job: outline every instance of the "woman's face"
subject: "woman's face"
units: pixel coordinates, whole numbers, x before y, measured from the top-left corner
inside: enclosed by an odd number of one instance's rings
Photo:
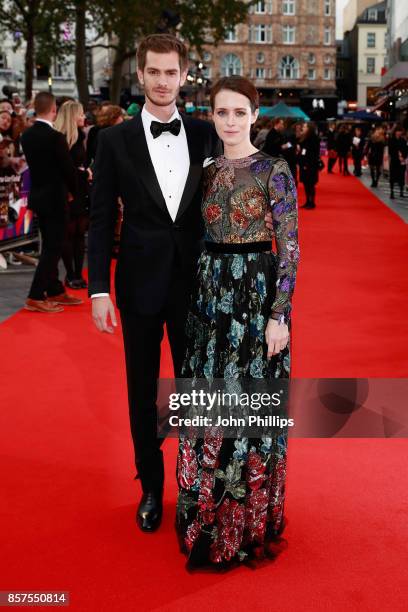
[[[251,125],[255,122],[258,116],[258,111],[252,112],[249,99],[245,95],[229,90],[221,90],[215,97],[214,103],[213,118],[216,130],[219,137],[226,145],[235,146],[248,141],[250,136]]]
[[[4,101],[0,103],[0,112],[5,111],[9,112],[11,114],[13,111],[14,110],[12,104],[10,103],[12,102]]]
[[[77,118],[77,127],[84,127],[85,123],[85,115],[83,109],[81,108],[78,113]]]
[[[1,112],[0,115],[0,130],[4,132],[5,132],[10,129],[10,128],[12,124],[12,119],[11,115],[7,112]]]

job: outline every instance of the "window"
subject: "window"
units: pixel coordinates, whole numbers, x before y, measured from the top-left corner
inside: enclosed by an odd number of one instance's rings
[[[315,55],[314,53],[309,53],[308,56],[308,63],[311,64],[315,64],[316,60]]]
[[[284,15],[295,15],[295,0],[283,0],[282,6],[282,10]]]
[[[247,41],[257,43],[272,43],[272,25],[259,24],[257,25],[250,26],[249,31],[249,37]]]
[[[376,44],[376,36],[375,32],[368,32],[367,35],[367,47],[370,48],[375,48]]]
[[[264,63],[265,59],[265,56],[263,52],[258,52],[256,55],[256,59],[257,63]]]
[[[344,73],[342,68],[336,68],[336,79],[340,79],[344,78]]]
[[[330,64],[332,61],[332,56],[328,54],[327,53],[324,57],[324,61],[326,64]]]
[[[313,68],[309,68],[308,70],[308,74],[307,78],[310,80],[315,80],[316,78],[316,70]]]
[[[249,7],[248,12],[251,14],[255,13],[256,14],[272,14],[272,8],[273,10],[272,4],[272,0],[267,0],[263,1],[259,1]]]
[[[212,72],[211,67],[205,67],[202,71],[202,75],[207,79],[211,79],[212,77]]]
[[[331,31],[329,27],[325,27],[324,30],[324,44],[326,45],[330,45],[331,43]]]
[[[367,57],[366,60],[366,72],[369,74],[375,74],[375,57]]]
[[[257,67],[255,73],[256,78],[259,79],[265,79],[265,68],[261,68]]]
[[[231,53],[224,56],[221,62],[221,72],[222,76],[242,75],[242,64],[240,58],[236,55]]]
[[[207,51],[206,50],[203,54],[203,60],[204,62],[208,62],[211,61],[212,57],[211,53]]]
[[[284,26],[283,27],[283,31],[282,42],[285,44],[294,44],[295,42],[295,27],[293,26],[286,25]]]
[[[237,42],[237,32],[235,27],[230,30],[227,33],[224,40],[226,41],[224,42]]]
[[[331,14],[331,0],[324,0],[324,15],[326,16],[330,16]]]
[[[377,15],[378,17],[377,9],[373,8],[370,8],[369,7],[367,16],[369,21],[377,21]]]
[[[290,56],[286,56],[281,59],[279,66],[279,74],[280,78],[285,79],[299,79],[299,63],[294,57]]]
[[[6,69],[7,67],[7,62],[6,55],[2,53],[0,53],[0,69]]]
[[[331,76],[331,72],[330,69],[326,68],[324,69],[323,78],[326,80],[330,80]]]

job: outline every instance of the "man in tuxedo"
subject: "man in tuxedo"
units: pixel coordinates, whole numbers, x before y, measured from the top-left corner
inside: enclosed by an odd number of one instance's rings
[[[37,214],[42,240],[42,251],[25,306],[27,310],[45,313],[55,313],[63,310],[63,305],[77,305],[82,303],[81,299],[68,295],[58,277],[58,262],[61,256],[65,229],[66,211],[69,194],[74,194],[76,190],[76,170],[70,155],[68,146],[64,135],[53,128],[53,122],[56,116],[56,104],[54,96],[48,92],[40,92],[35,96],[34,107],[36,115],[36,122],[23,133],[21,142],[30,172],[31,185],[27,206]]]
[[[185,45],[170,34],[150,35],[140,43],[138,50],[138,78],[144,86],[146,102],[140,114],[128,121],[102,131],[99,135],[91,203],[88,253],[89,263],[89,294],[92,298],[93,319],[99,331],[112,333],[116,324],[114,308],[110,296],[110,265],[118,196],[123,200],[124,213],[115,279],[116,299],[122,323],[126,363],[130,419],[137,473],[144,492],[136,514],[137,525],[144,531],[154,531],[161,523],[164,473],[163,456],[157,434],[157,382],[160,364],[160,348],[165,323],[167,329],[176,377],[180,377],[185,350],[184,327],[203,234],[203,225],[201,217],[202,173],[204,159],[214,155],[219,145],[214,127],[207,122],[179,115],[176,105],[179,90],[187,76],[188,57]]]

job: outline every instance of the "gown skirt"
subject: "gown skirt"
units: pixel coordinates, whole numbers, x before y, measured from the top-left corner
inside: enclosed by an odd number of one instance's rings
[[[180,436],[177,463],[177,476],[179,492],[176,514],[176,529],[181,549],[188,557],[187,567],[191,569],[205,566],[222,569],[241,563],[253,563],[266,557],[275,557],[284,542],[280,536],[285,528],[284,511],[287,445],[287,428],[274,428],[273,434],[259,438],[223,438],[222,431],[208,428],[203,437]],[[288,343],[287,347],[268,361],[265,330],[276,293],[277,257],[274,252],[238,253],[216,253],[204,251],[199,259],[197,280],[186,325],[187,349],[182,376],[188,378],[234,380],[280,378],[290,378],[290,348]]]

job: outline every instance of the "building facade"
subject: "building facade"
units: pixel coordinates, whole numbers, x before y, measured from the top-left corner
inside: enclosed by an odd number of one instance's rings
[[[217,45],[207,45],[201,59],[205,66],[204,75],[213,82],[221,76],[237,74],[253,79],[261,95],[261,104],[270,105],[282,100],[290,104],[300,105],[308,114],[313,112],[317,101],[322,104],[329,114],[335,114],[337,102],[335,83],[336,72],[335,9],[335,0],[267,0],[260,1],[249,7],[247,20],[230,31],[225,40]]]
[[[75,62],[74,55],[66,58],[64,62],[53,60],[49,66],[36,65],[34,71],[33,94],[39,91],[51,89],[56,96],[70,96],[74,97],[78,94],[75,79]],[[0,35],[0,94],[3,98],[3,87],[7,86],[17,91],[22,96],[24,95],[25,77],[24,69],[25,53],[25,44],[21,45],[17,50],[14,50],[15,41],[12,33],[4,33]]]
[[[386,69],[383,74],[382,83],[383,88],[382,95],[379,99],[377,107],[382,110],[388,113],[391,119],[402,121],[407,129],[408,127],[408,2],[402,2],[399,0],[387,0],[387,46]]]
[[[358,17],[362,14],[364,10],[376,3],[372,0],[349,0],[343,10],[343,32],[346,32],[352,30],[356,22]],[[381,0],[377,0],[377,4],[381,2]]]
[[[352,94],[357,103],[357,107],[362,109],[375,107],[378,94],[381,88],[381,81],[386,59],[387,37],[386,14],[386,3],[383,1],[366,8],[359,16],[351,31],[344,34],[348,42],[351,60],[351,68]]]

